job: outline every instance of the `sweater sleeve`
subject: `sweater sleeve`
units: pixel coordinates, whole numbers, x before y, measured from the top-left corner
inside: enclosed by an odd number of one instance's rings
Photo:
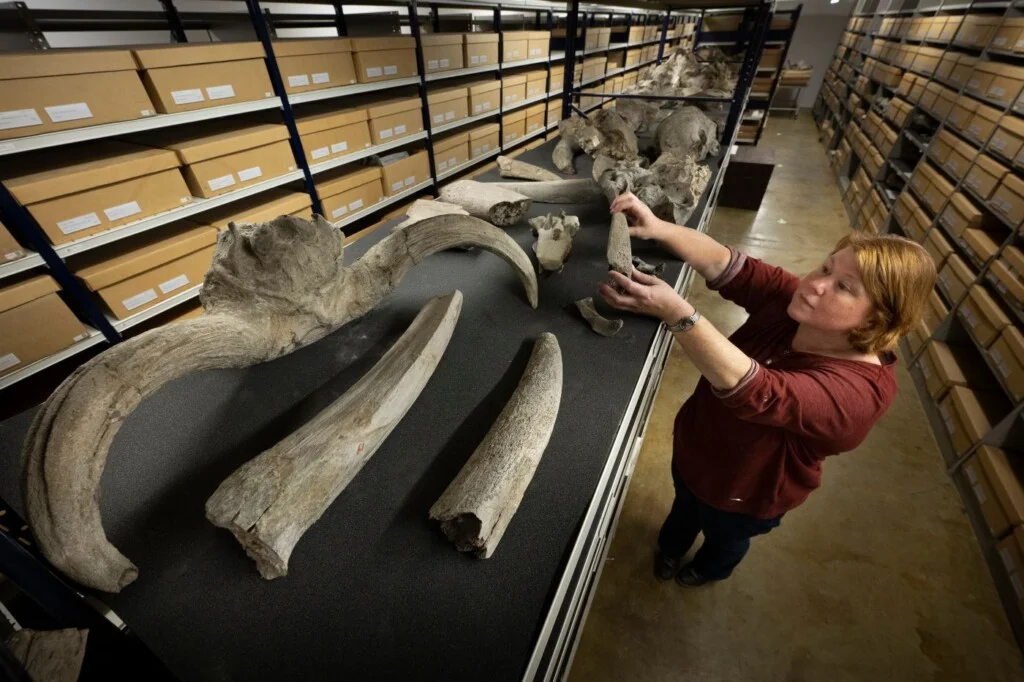
[[[718,278],[708,283],[708,288],[719,292],[722,297],[739,305],[752,314],[769,305],[776,304],[784,306],[788,305],[799,284],[800,280],[797,276],[781,268],[767,264],[730,247],[731,255],[729,265]]]

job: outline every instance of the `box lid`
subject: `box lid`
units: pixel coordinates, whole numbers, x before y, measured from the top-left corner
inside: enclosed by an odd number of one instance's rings
[[[143,70],[188,65],[261,58],[266,57],[262,43],[254,41],[245,42],[228,42],[147,46],[133,48],[132,53],[139,68]]]
[[[463,33],[425,33],[421,35],[421,44],[425,47],[447,45],[463,45]]]
[[[498,123],[491,123],[478,126],[473,128],[468,131],[469,132],[470,140],[476,140],[490,135],[499,133],[500,128]]]
[[[989,271],[991,275],[995,276],[999,283],[1003,284],[1013,297],[1019,300],[1024,300],[1024,286],[1010,270],[1007,264],[1002,258],[991,263]]]
[[[953,254],[948,258],[947,265],[964,286],[970,284],[975,278],[976,273],[964,263],[964,262],[957,254]]]
[[[529,40],[550,39],[551,33],[550,31],[542,31],[535,30],[531,31],[526,31]]]
[[[317,181],[316,185],[319,195],[323,198],[329,197],[382,178],[381,166],[365,166],[354,170],[346,168],[336,172],[327,174]]]
[[[470,95],[479,95],[499,89],[501,86],[501,81],[497,80],[486,80],[468,84]]]
[[[466,86],[454,87],[431,91],[428,94],[427,99],[429,104],[439,103],[468,97],[469,88]]]
[[[525,120],[525,109],[520,109],[515,111],[505,114],[503,118],[504,124],[515,123]]]
[[[301,136],[368,120],[368,115],[365,107],[358,107],[339,109],[337,102],[317,102],[301,106],[294,110],[297,130]],[[275,119],[280,120],[280,115],[278,111],[272,111],[271,114]]]
[[[1000,28],[1020,28],[1024,27],[1024,17],[1004,17]]]
[[[937,292],[933,289],[928,298],[928,303],[929,307],[940,319],[945,318],[949,311],[948,310],[944,302]]]
[[[966,384],[967,379],[948,345],[942,342],[932,341],[926,347],[926,352],[933,366],[945,383]]]
[[[418,109],[422,106],[420,98],[417,95],[412,97],[398,98],[380,101],[373,104],[367,108],[368,115],[372,119]]]
[[[1011,267],[1015,269],[1019,273],[1024,273],[1024,253],[1017,246],[1006,246],[1002,253],[1002,258],[1008,262]]]
[[[276,57],[281,57],[305,55],[335,53],[347,53],[352,51],[351,40],[346,38],[318,38],[274,40],[272,44]]]
[[[196,163],[236,152],[255,148],[288,139],[288,131],[285,124],[259,123],[225,120],[215,120],[184,128],[171,128],[142,134],[130,140],[155,147],[173,150],[184,164]]]
[[[961,95],[956,102],[956,106],[964,109],[970,112],[976,112],[981,105],[978,101],[965,95]]]
[[[986,66],[994,67],[994,71],[999,76],[1018,81],[1024,80],[1024,67],[1022,67],[1002,62],[984,62]]]
[[[508,75],[503,77],[501,81],[504,87],[511,87],[526,84],[527,79],[525,74],[518,74],[516,75]]]
[[[68,160],[67,150],[60,148],[19,157],[16,171],[27,173],[18,177],[4,179],[4,183],[19,202],[29,205],[57,197],[72,194],[181,166],[178,158],[173,151],[145,147],[116,140],[103,140],[75,147],[75,156]]]
[[[244,223],[257,223],[270,221],[279,216],[292,214],[312,205],[310,197],[306,192],[291,191],[281,188],[274,188],[251,197],[205,212],[193,219],[222,231],[228,228],[229,222]]]
[[[0,289],[0,312],[4,312],[59,290],[59,285],[48,273],[25,278],[12,284],[8,284]]]
[[[961,420],[972,439],[976,439],[980,437],[990,429],[991,425],[981,405],[975,392],[961,386],[954,386],[950,391],[950,399]]]
[[[529,106],[524,109],[526,117],[530,117],[538,115],[544,115],[546,111],[547,106],[545,102],[542,102]]]
[[[975,161],[975,165],[988,174],[993,176],[998,179],[1003,177],[1010,170],[1005,166],[983,153],[978,155]]]
[[[544,69],[534,69],[536,70],[531,70],[524,73],[526,77],[527,82],[531,82],[539,80],[546,80],[547,76],[547,71]]]
[[[1003,114],[996,108],[983,104],[979,103],[976,109],[974,110],[975,114],[992,123],[997,123]]]
[[[1022,119],[1012,115],[1002,116],[999,122],[999,126],[1009,132],[1018,137],[1024,138],[1024,119]]]
[[[0,80],[118,71],[135,71],[136,65],[130,50],[68,50],[59,49],[45,51],[0,53]]]
[[[985,318],[989,324],[997,329],[1001,329],[1011,324],[1009,319],[984,287],[977,285],[970,287],[969,296],[971,301]]]
[[[528,40],[529,38],[530,31],[520,30],[522,31],[501,31],[505,41],[515,40],[519,41],[524,40]]]
[[[1018,474],[1019,466],[1015,466],[1005,451],[989,445],[983,445],[978,448],[977,454],[982,470],[1001,507],[1012,525],[1019,525],[1024,519],[1024,487]]]
[[[953,249],[948,240],[943,236],[939,230],[933,230],[929,232],[927,239],[943,256],[947,256],[952,253]]]
[[[1002,330],[1001,336],[1013,355],[1019,365],[1024,365],[1024,335],[1019,328],[1012,326],[1008,326]]]
[[[365,52],[398,49],[415,49],[415,38],[411,36],[401,36],[392,34],[383,36],[352,38],[352,49],[356,52]]]
[[[90,290],[97,291],[216,243],[218,231],[211,226],[197,225],[189,221],[179,221],[169,225],[110,245],[104,249],[91,251],[76,258],[69,263],[76,276],[83,281]]]
[[[441,138],[435,139],[433,143],[435,152],[444,151],[469,142],[470,137],[469,132],[460,132]]]
[[[473,33],[467,33],[463,34],[465,42],[470,44],[483,43],[497,43],[499,38],[498,33],[475,32]]]
[[[964,240],[973,251],[980,256],[981,260],[985,261],[989,258],[995,255],[998,250],[999,245],[992,237],[989,233],[979,229],[971,228],[964,231],[963,236]]]

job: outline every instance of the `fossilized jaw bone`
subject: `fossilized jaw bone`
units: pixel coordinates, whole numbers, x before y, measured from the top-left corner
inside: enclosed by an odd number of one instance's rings
[[[441,201],[428,199],[417,199],[406,213],[407,219],[400,224],[396,225],[394,229],[404,228],[428,218],[443,215],[470,215],[467,211],[460,206]]]
[[[571,252],[573,239],[580,228],[579,218],[575,216],[567,216],[563,210],[560,216],[550,214],[528,220],[536,239],[533,248],[537,258],[539,271],[544,272],[561,272]]]
[[[592,298],[589,297],[575,301],[575,306],[584,319],[595,333],[607,337],[612,337],[620,331],[624,324],[621,319],[612,320],[601,316],[597,311]]]
[[[541,167],[504,156],[498,156],[497,161],[501,177],[540,181],[555,181],[563,179],[560,176]]]
[[[206,503],[206,516],[213,524],[231,531],[267,580],[287,575],[289,557],[300,538],[319,518],[367,462],[407,412],[432,375],[443,354],[455,328],[462,305],[462,292],[457,292],[429,300],[407,330],[370,371],[337,400],[288,437],[243,465],[223,481]]]
[[[532,202],[528,197],[504,188],[496,183],[483,183],[471,180],[459,180],[443,187],[439,197],[444,201],[461,206],[472,215],[502,227],[507,227],[517,224],[529,209]]]
[[[559,345],[554,335],[545,332],[537,342],[519,385],[486,436],[449,486],[430,509],[430,518],[441,522],[441,529],[460,551],[473,551],[479,559],[492,556],[529,486],[555,425],[562,391],[562,363]]]
[[[98,504],[100,483],[109,447],[123,422],[143,399],[173,379],[204,369],[246,367],[278,357],[317,340],[370,310],[397,285],[406,272],[429,255],[455,246],[476,245],[496,253],[511,265],[523,283],[532,307],[537,305],[537,281],[529,257],[505,232],[471,216],[438,216],[390,234],[349,267],[344,267],[342,233],[321,218],[313,222],[287,217],[255,225],[235,226],[221,234],[213,264],[206,276],[201,296],[206,315],[157,329],[117,344],[79,368],[58,388],[37,413],[25,442],[23,486],[28,518],[40,550],[59,570],[83,585],[110,592],[117,592],[137,577],[137,568],[106,539]]]
[[[598,200],[603,196],[600,187],[590,179],[562,179],[564,180],[520,183],[487,183],[490,185],[500,187],[526,196],[539,203],[558,203],[583,204]]]
[[[617,271],[629,279],[632,274],[632,254],[627,220],[625,214],[616,211],[612,216],[607,245],[607,258],[610,270]]]

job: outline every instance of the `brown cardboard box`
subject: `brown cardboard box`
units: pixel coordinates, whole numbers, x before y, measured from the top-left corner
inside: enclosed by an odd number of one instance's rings
[[[977,57],[970,57],[965,55],[961,55],[949,76],[948,80],[954,88],[959,88],[963,87],[968,83],[972,76],[974,68],[978,61]]]
[[[431,123],[432,127],[440,126],[469,117],[469,89],[465,86],[459,86],[429,92],[427,97]]]
[[[465,131],[453,133],[433,141],[436,168],[438,173],[458,168],[469,161],[469,133]]]
[[[502,145],[505,146],[524,136],[526,131],[525,110],[521,109],[502,116],[502,120],[503,136]]]
[[[1002,559],[1015,594],[1017,599],[1018,608],[1024,608],[1024,527],[1017,526],[1013,528],[1011,534],[998,543],[999,552]]]
[[[419,184],[429,179],[430,175],[428,156],[425,150],[411,151],[408,157],[389,162],[382,167],[382,178],[385,195],[392,196]]]
[[[1021,471],[1018,456],[1011,456],[1003,450],[987,445],[982,445],[974,457],[980,464],[986,480],[995,496],[999,507],[1007,522],[1006,528],[993,532],[998,536],[1008,533],[1015,527],[1024,524],[1024,488],[1021,483]]]
[[[976,66],[976,71],[985,69],[993,73],[993,78],[984,94],[989,99],[1004,105],[1008,106],[1016,100],[1021,91],[1022,84],[1024,84],[1024,68],[1010,64],[994,62],[983,62]]]
[[[994,49],[1004,51],[1013,51],[1021,35],[1022,28],[1024,28],[1024,19],[1017,17],[1012,18],[1008,17],[1003,20],[989,44],[990,49]]]
[[[184,128],[172,128],[139,135],[137,141],[151,146],[174,151],[184,166],[184,175],[192,195],[207,198],[232,191],[276,177],[295,170],[296,165],[288,140],[288,129],[282,124],[261,124],[242,122],[235,120],[218,120]]]
[[[276,58],[286,90],[289,94],[321,89],[356,84],[356,78],[350,38],[319,38],[315,39],[283,40],[275,41],[273,45]]]
[[[374,103],[367,108],[371,135],[371,140],[375,145],[393,141],[402,137],[415,134],[423,131],[422,107],[420,98],[416,96],[385,100]]]
[[[180,162],[174,152],[148,148],[113,140],[105,140],[77,146],[75,160],[68,160],[66,150],[58,149],[35,153],[31,158],[19,158],[18,166],[25,175],[6,179],[4,183],[14,196],[29,211],[53,244],[61,244],[133,222],[189,203],[193,199],[179,168]]]
[[[0,105],[0,140],[139,118],[154,115],[154,108],[135,70],[135,63],[129,50],[50,50],[45,52],[0,54],[0,91],[3,95]]]
[[[1024,120],[1011,115],[1002,117],[988,144],[988,148],[1002,157],[1024,165],[1024,156],[1017,157],[1024,147]]]
[[[979,106],[980,103],[966,95],[958,97],[954,105],[947,118],[947,122],[956,129],[962,131],[966,130]]]
[[[996,242],[991,233],[978,229],[967,229],[963,232],[961,241],[965,246],[967,251],[980,263],[985,263],[990,258],[995,256],[999,248],[999,243]]]
[[[500,131],[498,123],[489,123],[472,128],[468,131],[470,136],[470,157],[475,158],[500,148],[499,132]]]
[[[132,52],[142,73],[143,82],[157,110],[162,113],[173,113],[267,98],[274,96],[265,64],[263,45],[258,42],[183,44],[171,46],[135,48]]]
[[[782,48],[774,47],[764,47],[758,67],[763,69],[772,68],[776,69],[780,66],[782,53]]]
[[[953,138],[948,154],[942,165],[950,174],[959,179],[964,178],[967,174],[973,160],[978,154],[978,150],[965,142],[957,138],[950,133]]]
[[[949,52],[942,56],[936,67],[935,73],[935,77],[940,79],[947,80],[958,62],[959,53],[953,52]]]
[[[10,374],[68,347],[88,336],[88,331],[67,307],[57,293],[59,289],[57,282],[48,275],[37,275],[8,280],[0,290],[0,376]]]
[[[993,15],[966,15],[963,20],[954,42],[959,45],[982,48],[986,46],[996,33],[1002,17]]]
[[[959,237],[969,228],[976,228],[981,224],[982,214],[972,201],[959,192],[955,192],[950,198],[950,202],[946,206],[938,220],[952,236]]]
[[[639,26],[631,26],[628,35],[628,44],[642,43],[645,27],[641,25]],[[716,20],[723,18],[716,15],[709,15],[709,19],[713,17]],[[707,28],[707,24],[704,24],[704,31],[710,31],[713,29]],[[725,29],[728,30],[738,30],[738,23],[735,29]]]
[[[469,84],[469,94],[472,117],[485,113],[499,110],[501,105],[501,92],[502,82],[499,80],[485,80]]]
[[[95,292],[116,319],[123,319],[155,305],[164,300],[201,284],[212,260],[218,233],[213,227],[199,225],[186,221],[179,222],[110,245],[106,248],[92,251],[70,261],[69,265],[76,275],[90,290]]]
[[[969,288],[969,294],[957,310],[958,315],[964,322],[968,330],[983,347],[987,347],[991,345],[1002,330],[1011,324],[1009,320],[983,286],[975,285]]]
[[[464,68],[464,37],[462,33],[423,33],[421,37],[424,64],[427,74]]]
[[[963,465],[963,475],[975,495],[987,526],[994,537],[1002,537],[1011,527],[989,483],[980,463],[983,449],[991,446],[981,446],[976,454],[970,457]]]
[[[528,37],[527,59],[534,59],[550,56],[550,49],[551,31],[535,31],[527,31]],[[605,39],[605,46],[607,46],[607,40]],[[606,35],[610,36],[610,33]]]
[[[957,141],[956,135],[946,130],[941,130],[933,139],[927,150],[928,155],[933,159],[940,164],[945,162]]]
[[[965,185],[971,188],[980,196],[986,199],[990,197],[1004,176],[1008,173],[1009,169],[985,154],[980,154],[976,160],[965,180]]]
[[[989,205],[1015,225],[1024,221],[1024,181],[1012,174],[1007,174],[1003,179],[989,201]]]
[[[317,178],[316,186],[327,219],[336,222],[376,204],[384,197],[381,168],[376,166],[360,167],[354,168],[350,166],[336,170]]]
[[[565,66],[552,66],[550,69],[550,76],[549,93],[563,92],[564,88],[564,78]]]
[[[641,50],[637,49],[630,49],[626,51],[625,58],[625,67],[635,66],[641,62]]]
[[[1013,326],[1007,326],[1001,333],[987,352],[999,371],[1003,384],[1009,390],[1015,401],[1019,401],[1024,395],[1024,336],[1019,329]]]
[[[22,258],[27,255],[25,248],[15,239],[2,223],[0,223],[0,263],[11,262]]]
[[[502,33],[503,49],[502,59],[503,63],[507,63],[528,60],[529,39],[528,35],[530,31],[507,31]]]
[[[546,94],[547,90],[547,73],[546,69],[538,69],[525,72],[526,80],[526,99],[531,99]]]
[[[561,121],[561,111],[562,103],[560,99],[549,100],[547,104],[547,125]]]
[[[1000,121],[1001,115],[1000,111],[987,105],[979,104],[964,132],[975,140],[980,145],[984,144],[985,142],[995,129]]]
[[[981,439],[992,428],[992,423],[984,405],[985,399],[983,395],[964,387],[956,386],[949,390],[948,394],[940,403],[939,410],[950,436],[954,450],[959,454],[965,453],[973,444]]]
[[[951,301],[956,302],[966,294],[968,288],[975,279],[976,274],[956,253],[948,257],[945,265],[938,274],[938,285],[947,295]]]
[[[1005,253],[1004,257],[992,262],[986,277],[1008,301],[1015,304],[1019,308],[1024,306],[1024,284],[1017,273],[1011,267],[1005,258]]]
[[[945,263],[947,259],[953,252],[953,248],[940,230],[933,230],[928,233],[923,245],[931,257],[935,264],[936,270],[940,270]]]
[[[587,27],[584,49],[592,49],[605,48],[609,46],[611,31],[611,27]]]
[[[545,127],[545,116],[547,107],[545,103],[541,102],[525,108],[525,112],[526,128],[525,132],[527,135]]]
[[[368,123],[368,114],[364,107],[337,109],[338,103],[314,103],[295,109],[296,123],[308,163],[319,163],[366,149],[372,145]]]
[[[929,163],[920,162],[916,167],[909,181],[910,186],[915,190],[918,198],[923,199],[929,188],[931,175],[927,170]]]
[[[521,75],[508,75],[503,77],[502,82],[502,102],[503,108],[525,100],[526,96],[526,74]]]
[[[464,62],[466,66],[471,67],[494,64],[498,64],[498,33],[465,33],[464,38]]]
[[[907,343],[911,354],[917,354],[927,341],[930,335],[927,329],[921,321],[918,321],[911,329],[906,336]]]
[[[273,188],[258,194],[204,213],[193,220],[214,227],[220,232],[228,229],[229,223],[248,224],[268,222],[280,216],[289,215],[305,218],[307,210],[311,210],[311,198],[306,192],[294,191],[281,188]]]
[[[925,352],[920,359],[920,368],[930,395],[938,401],[954,386],[968,386],[968,380],[964,372],[952,350],[947,344],[936,341],[930,341],[926,346]]]
[[[933,332],[943,321],[948,316],[949,311],[940,295],[933,289],[927,300],[927,304],[923,313],[922,318],[929,329]]]
[[[352,38],[352,46],[355,56],[356,77],[360,83],[368,83],[417,76],[415,40],[412,36],[385,36]]]
[[[953,192],[954,186],[947,178],[936,171],[933,171],[933,175],[930,179],[929,187],[922,199],[930,208],[933,214],[937,214],[942,208],[946,200]]]

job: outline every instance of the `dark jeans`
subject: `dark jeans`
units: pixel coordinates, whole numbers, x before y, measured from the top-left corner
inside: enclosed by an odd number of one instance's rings
[[[750,548],[750,538],[767,533],[780,524],[782,516],[771,519],[763,519],[738,513],[718,510],[696,499],[672,465],[672,472],[676,493],[672,508],[659,533],[659,546],[663,555],[672,558],[679,558],[686,554],[695,541],[699,532],[703,531],[705,537],[704,542],[690,565],[701,577],[712,580],[719,580],[728,577]]]

